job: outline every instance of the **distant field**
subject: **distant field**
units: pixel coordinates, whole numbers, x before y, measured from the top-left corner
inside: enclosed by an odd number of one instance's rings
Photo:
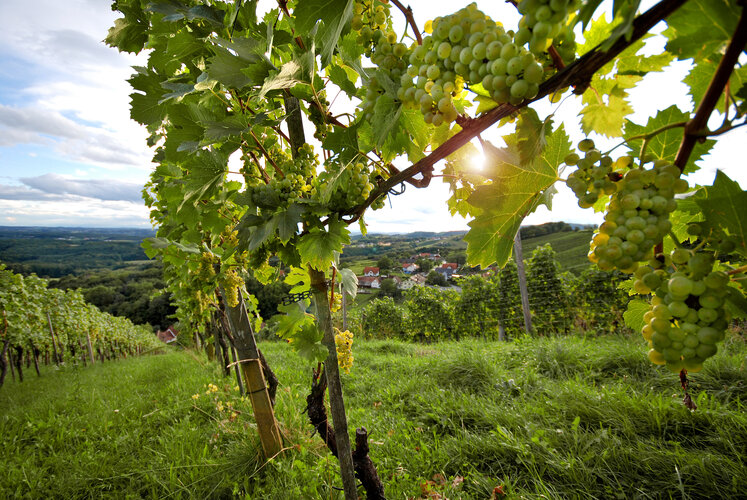
[[[533,250],[537,247],[549,243],[556,253],[556,257],[561,266],[562,270],[577,273],[584,269],[590,265],[587,255],[589,251],[589,244],[593,231],[589,229],[569,232],[560,232],[528,239],[522,240],[522,244],[525,260],[528,260]]]

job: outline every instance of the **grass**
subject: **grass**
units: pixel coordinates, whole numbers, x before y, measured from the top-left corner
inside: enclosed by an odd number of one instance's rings
[[[371,454],[391,499],[423,498],[436,493],[452,499],[488,499],[498,485],[512,498],[737,498],[747,492],[747,420],[744,405],[747,395],[747,345],[737,336],[707,364],[702,373],[691,375],[691,392],[699,407],[695,413],[683,407],[677,377],[650,364],[638,339],[565,337],[518,340],[510,343],[470,341],[424,345],[389,341],[355,341],[353,371],[343,379],[350,429],[364,425],[370,433]],[[303,412],[310,373],[284,342],[266,342],[260,345],[281,380],[276,409],[289,449],[265,465],[261,459],[248,403],[237,396],[231,379],[222,379],[213,365],[182,351],[83,369],[67,369],[19,384],[10,382],[0,390],[1,497],[45,496],[75,498],[108,496],[144,498],[239,497],[250,498],[341,498],[336,463],[310,429]],[[219,387],[207,395],[209,382]],[[238,416],[225,408],[230,403]]]

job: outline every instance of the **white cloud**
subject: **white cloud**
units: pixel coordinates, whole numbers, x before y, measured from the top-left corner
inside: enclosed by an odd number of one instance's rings
[[[75,203],[83,201],[87,203],[91,199],[102,201],[122,201],[138,204],[142,204],[141,191],[142,187],[139,183],[125,182],[119,182],[109,179],[76,179],[56,174],[49,173],[37,177],[21,178],[22,185],[6,185],[0,184],[0,200],[53,201],[64,201]]]
[[[87,200],[71,203],[67,201],[18,201],[0,200],[0,213],[4,213],[5,221],[14,225],[45,226],[79,226],[110,227],[150,227],[147,208],[141,204],[118,201],[109,201]]]

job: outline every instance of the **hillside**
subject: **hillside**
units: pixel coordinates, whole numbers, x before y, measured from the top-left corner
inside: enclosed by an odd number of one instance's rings
[[[24,274],[35,273],[42,277],[55,278],[94,269],[117,269],[147,258],[140,244],[144,238],[154,236],[154,230],[145,229],[33,227],[8,227],[0,226],[0,261],[6,263],[10,269]]]

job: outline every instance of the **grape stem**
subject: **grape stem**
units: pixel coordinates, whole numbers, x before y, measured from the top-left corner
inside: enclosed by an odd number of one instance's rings
[[[423,42],[421,34],[416,24],[413,14],[412,8],[409,6],[405,7],[399,0],[390,0],[403,14],[407,22],[411,27],[418,43],[418,45],[422,45]]]
[[[265,183],[265,184],[269,184],[271,180],[266,172],[259,162],[258,158],[256,156],[253,151],[249,151],[249,153],[255,163],[262,174],[262,177]]]
[[[271,164],[280,176],[281,178],[285,178],[285,176],[281,169],[277,165],[273,159],[272,159],[267,151],[255,135],[254,131],[250,130],[250,134],[265,157]]]
[[[743,6],[742,11],[736,29],[709,85],[707,90],[700,103],[693,118],[685,126],[684,135],[675,159],[674,164],[683,172],[696,142],[704,140],[701,134],[707,127],[707,122],[727,84],[734,67],[741,53],[747,44],[747,10],[744,6],[744,2],[740,2]]]
[[[723,125],[717,129],[713,131],[705,131],[701,133],[697,134],[700,138],[717,136],[723,134],[740,127],[747,125],[747,121],[733,125],[731,123],[727,123]]]
[[[732,275],[742,273],[746,271],[747,271],[747,265],[743,265],[743,266],[737,268],[726,272],[728,275]]]

